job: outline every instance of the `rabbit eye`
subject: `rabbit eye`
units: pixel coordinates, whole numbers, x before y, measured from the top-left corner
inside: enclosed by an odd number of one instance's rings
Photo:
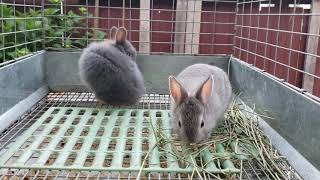
[[[181,125],[180,120],[178,123],[180,128],[181,128]]]
[[[204,122],[202,120],[201,125],[201,129],[204,125]]]

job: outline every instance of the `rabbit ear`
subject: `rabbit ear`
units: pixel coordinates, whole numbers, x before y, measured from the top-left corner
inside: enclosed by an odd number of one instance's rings
[[[209,77],[202,85],[199,89],[196,95],[196,98],[200,100],[204,104],[208,102],[208,101],[211,96],[212,92],[213,81],[213,77],[211,74]]]
[[[176,103],[180,103],[181,102],[186,98],[187,98],[188,95],[186,91],[185,90],[176,79],[175,77],[171,76],[169,78],[169,87],[171,96],[172,96]]]
[[[110,39],[113,40],[115,39],[116,33],[118,29],[114,26],[112,26],[110,30]]]
[[[124,27],[121,27],[117,30],[116,35],[116,43],[122,44],[123,43],[126,41],[127,31]]]

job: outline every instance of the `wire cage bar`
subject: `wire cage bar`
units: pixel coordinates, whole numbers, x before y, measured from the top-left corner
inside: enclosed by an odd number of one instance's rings
[[[234,55],[240,59],[245,61],[265,71],[270,74],[279,78],[316,96],[320,96],[320,75],[319,67],[320,57],[319,28],[316,22],[319,18],[319,2],[315,1],[288,1],[284,0],[274,1],[237,1],[237,13]]]
[[[0,67],[11,63],[42,50],[81,50],[94,41],[101,41],[110,37],[109,32],[112,26],[125,26],[128,31],[128,38],[140,54],[200,55],[232,55],[240,60],[247,62],[299,89],[303,93],[308,94],[318,101],[320,96],[320,50],[319,33],[320,2],[313,0],[189,0],[45,0],[1,0],[0,15],[1,28],[0,39]],[[51,107],[106,107],[98,103],[92,93],[78,93],[72,92],[58,93],[52,92],[38,103],[32,109],[3,132],[0,136],[0,153],[6,151],[26,129],[30,127]],[[69,177],[75,179],[121,178],[109,173],[104,174],[100,172],[77,172],[41,170],[31,171],[21,168],[0,171],[0,179],[13,178],[64,178]],[[146,95],[138,105],[133,108],[140,109],[169,109],[169,95]],[[253,162],[244,163],[242,170],[243,179],[270,179],[262,166]],[[163,177],[171,179],[189,179],[191,174],[162,175],[147,174],[143,177],[151,179]],[[295,180],[300,178],[286,161],[279,161],[283,166],[283,171]],[[134,178],[136,174],[129,174],[125,178]]]
[[[41,11],[43,7],[40,2],[32,1],[5,0],[1,0],[0,7],[0,20],[1,24],[0,31],[0,63],[8,64],[15,59],[20,59],[35,52],[42,50],[44,48],[43,44],[44,36],[43,32],[44,26],[42,19],[43,15],[42,15]]]
[[[92,93],[84,93],[67,92],[63,93],[50,93],[34,106],[23,116],[14,123],[5,131],[0,136],[0,156],[6,153],[11,148],[10,144],[16,143],[18,137],[25,133],[30,127],[39,122],[39,118],[44,114],[50,112],[49,109],[53,109],[60,108],[64,109],[75,108],[85,108],[92,107],[96,109],[117,108],[104,105],[98,102]],[[134,172],[126,172],[118,173],[105,171],[91,170],[71,170],[51,169],[9,168],[2,168],[0,172],[0,178],[3,179],[13,178],[22,179],[27,178],[34,179],[38,178],[53,179],[57,178],[68,179],[99,179],[103,178],[110,179],[135,179],[138,177],[138,173]],[[251,160],[249,161],[244,161],[242,165],[236,165],[241,167],[241,173],[237,173],[231,177],[227,177],[226,174],[217,174],[216,177],[208,175],[207,179],[231,178],[254,179],[272,179],[272,177],[268,176],[268,173],[263,165]],[[124,108],[140,110],[166,110],[170,109],[169,104],[170,98],[168,95],[154,94],[147,94],[141,99],[140,103],[134,106],[120,107]],[[192,179],[195,175],[192,173],[177,173],[155,172],[145,172],[139,176],[142,179]],[[281,167],[281,171],[289,178],[295,180],[302,179],[293,168],[288,164],[284,158],[279,158],[276,162]],[[51,160],[46,162],[46,163],[50,163]],[[51,157],[53,161],[55,157]],[[68,122],[73,124],[73,121]],[[150,135],[148,139],[152,138]],[[24,148],[28,148],[26,145]]]
[[[319,27],[317,26],[320,15],[318,2],[310,0],[301,1],[297,0],[292,1],[282,0],[277,1],[269,0],[254,0],[250,1],[234,0],[183,1],[179,0],[170,1],[148,0],[109,0],[105,1],[73,0],[1,0],[1,32],[0,63],[7,64],[18,58],[43,49],[81,49],[87,46],[91,41],[98,41],[109,38],[109,31],[112,26],[125,26],[128,30],[128,37],[140,54],[204,55],[230,54],[271,74],[315,96],[320,96],[320,77]]]

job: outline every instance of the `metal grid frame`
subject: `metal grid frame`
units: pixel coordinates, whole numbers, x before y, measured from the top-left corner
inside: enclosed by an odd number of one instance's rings
[[[68,92],[64,93],[50,93],[35,105],[23,116],[0,134],[0,155],[9,148],[11,143],[15,143],[17,137],[21,135],[32,125],[37,121],[37,119],[51,107],[106,107],[96,101],[93,94],[89,93],[81,93]],[[26,178],[31,179],[54,179],[59,178],[66,179],[64,178],[73,179],[135,179],[138,175],[135,173],[130,173],[118,174],[107,172],[83,171],[53,170],[40,170],[18,169],[0,169],[0,179],[6,179],[11,178],[18,179],[22,179]],[[149,94],[144,96],[139,104],[130,108],[139,109],[158,109],[169,110],[169,95],[163,95]],[[241,179],[270,179],[261,165],[253,161],[249,161],[242,164]],[[146,179],[191,179],[192,174],[174,174],[152,173],[147,173],[140,177]],[[291,166],[281,158],[276,162],[281,165],[283,171],[292,179],[301,179]],[[217,179],[209,176],[206,179]],[[219,178],[226,178],[219,175]]]
[[[220,7],[224,4],[236,4],[236,0],[229,0],[207,1],[210,5],[212,10],[203,10],[195,5],[197,1],[186,1],[185,6],[189,9],[181,10],[177,10],[177,1],[170,1],[148,0],[150,4],[150,8],[141,8],[139,2],[134,0],[123,0],[115,2],[114,0],[100,1],[100,5],[85,0],[81,3],[83,4],[65,1],[61,5],[60,17],[68,17],[67,13],[71,10],[76,12],[78,8],[86,8],[92,16],[77,13],[76,18],[86,18],[82,23],[73,26],[73,31],[80,31],[84,33],[98,31],[106,33],[104,38],[109,38],[109,32],[112,26],[121,26],[125,25],[128,31],[128,37],[137,49],[140,54],[201,54],[211,55],[216,54],[232,54],[233,40],[234,35],[233,31],[234,21],[230,22],[206,20],[201,20],[201,14],[204,13],[210,14],[216,20],[217,14],[224,15],[235,15],[235,10],[229,11],[218,10],[217,7]],[[69,33],[62,37],[46,37],[46,40],[51,39],[69,39],[73,41],[83,40],[87,44],[93,41],[101,40],[101,38],[91,37],[85,35],[81,37],[77,36],[68,37]],[[200,27],[194,31],[197,25],[202,25],[209,24],[213,29],[218,26],[232,29],[232,32],[214,32],[215,30],[208,32],[201,32]],[[175,15],[178,13],[183,16],[198,14],[200,20],[185,17],[183,20],[177,20]],[[209,42],[201,42],[193,36],[212,36]],[[216,48],[230,48],[229,53],[212,52]],[[228,41],[218,43],[214,42],[220,36],[228,36]],[[145,10],[149,10],[149,18],[146,17],[140,18],[138,14]],[[200,46],[204,46],[212,51],[202,53],[198,50]],[[175,23],[183,26],[183,31],[174,31],[175,27]],[[139,23],[148,22],[149,29],[143,29]],[[149,40],[140,40],[138,33],[148,36]],[[141,44],[148,44],[150,50],[146,51],[141,49]],[[43,7],[45,8],[54,5],[46,0]],[[178,51],[173,50],[175,45],[182,46],[182,50]],[[176,42],[174,37],[178,35],[183,36],[180,41]],[[168,17],[163,17],[156,14],[166,13]],[[160,49],[169,44],[169,48],[163,51]],[[165,26],[170,29],[159,29],[159,26]],[[51,26],[54,28],[65,28],[62,26]],[[52,15],[44,16],[48,18],[53,17]],[[56,49],[50,46],[46,46],[47,48]],[[162,2],[165,6],[160,6]],[[190,46],[188,51],[186,46]],[[95,27],[95,23],[99,24]],[[197,45],[198,48],[194,49]],[[161,36],[163,37],[161,41]],[[139,1],[143,2],[144,0]]]
[[[194,166],[184,166],[178,163],[170,149],[174,146],[180,149],[183,144],[177,143],[174,145],[165,145],[162,147],[151,148],[156,145],[156,138],[153,134],[152,127],[161,127],[166,136],[171,137],[171,131],[169,117],[169,111],[156,109],[152,110],[146,109],[142,110],[130,109],[106,109],[65,107],[50,107],[44,115],[40,117],[34,125],[28,129],[12,147],[0,157],[0,167],[7,168],[57,169],[70,170],[82,170],[122,172],[126,171],[139,172],[142,164],[147,153],[151,153],[147,159],[143,171],[148,172],[183,173],[192,173]],[[226,172],[231,173],[238,173],[241,171],[234,167],[234,161],[219,159],[212,162],[212,157],[230,157],[241,160],[241,156],[233,156],[234,150],[230,150],[229,146],[221,142],[212,147],[202,151],[201,155],[193,155],[188,161],[202,161],[207,164],[204,168],[207,172],[216,173]],[[107,146],[109,151],[104,151]],[[18,153],[23,150],[23,154]]]
[[[300,91],[305,93],[317,100],[320,100],[316,96],[320,96],[320,89],[318,88],[320,81],[320,71],[318,70],[320,66],[320,45],[319,40],[320,34],[314,22],[319,19],[319,3],[312,4],[312,0],[308,1],[297,0],[291,1],[281,0],[277,1],[271,0],[249,0],[251,1],[238,0],[237,5],[236,30],[234,52],[233,54],[238,58],[249,63],[282,80],[301,89]]]
[[[301,10],[301,4],[310,4],[313,0],[298,0],[290,1],[292,8],[287,8],[289,1],[285,0],[210,0],[204,1],[192,0],[183,2],[182,0],[169,1],[149,0],[120,0],[94,1],[84,0],[80,1],[72,0],[58,1],[54,3],[50,0],[1,0],[1,23],[14,21],[12,32],[7,32],[1,25],[0,42],[0,67],[43,49],[85,48],[90,42],[109,38],[109,31],[112,26],[125,26],[128,30],[128,37],[141,54],[203,55],[232,54],[241,60],[245,61],[290,84],[297,87],[302,92],[317,100],[320,95],[320,45],[318,27],[310,27],[320,18],[320,13],[305,9]],[[28,13],[31,9],[43,11],[35,17],[19,17],[17,11]],[[26,25],[29,20],[41,20],[41,26],[32,30]],[[13,8],[12,17],[4,17],[4,4]],[[4,45],[10,35],[14,40],[14,45]],[[31,33],[42,33],[33,40],[29,38]],[[285,27],[282,21],[287,18],[289,22]],[[22,20],[22,27],[17,25],[18,20]],[[140,7],[144,2],[149,6]],[[7,52],[12,51],[10,59]],[[53,32],[61,32],[58,36]],[[222,8],[230,6],[228,10]],[[223,17],[230,17],[229,21]],[[20,34],[23,39],[20,43]],[[300,38],[300,43],[295,42]],[[284,40],[288,44],[282,44]],[[55,21],[58,23],[47,23]],[[25,48],[29,49],[27,53]]]
[[[1,24],[0,33],[0,67],[31,55],[43,49],[43,44],[44,40],[42,15],[41,11],[43,8],[40,3],[35,0],[30,1],[8,0],[1,0],[0,5],[0,20]]]
[[[282,12],[282,8],[285,4],[285,0],[279,0],[279,6],[275,5],[279,10],[278,12],[272,12],[272,4],[275,2],[271,0],[259,0],[245,1],[241,0],[233,1],[213,1],[213,11],[206,11],[196,10],[196,1],[190,1],[192,6],[190,10],[176,10],[177,3],[173,3],[170,8],[164,9],[153,6],[159,1],[151,0],[151,11],[159,11],[171,13],[171,20],[153,19],[154,13],[150,15],[151,19],[146,21],[150,23],[150,30],[139,30],[133,28],[133,22],[141,20],[133,17],[134,11],[142,9],[131,6],[134,0],[124,1],[130,4],[122,3],[122,6],[115,7],[111,7],[111,0],[107,0],[108,6],[98,6],[103,9],[104,8],[118,10],[123,12],[126,16],[110,17],[112,13],[108,12],[108,18],[104,18],[103,15],[96,17],[89,17],[89,15],[82,15],[85,19],[84,27],[73,26],[73,28],[86,32],[96,30],[101,30],[108,34],[108,28],[96,27],[91,27],[89,23],[93,23],[95,19],[102,20],[108,20],[108,26],[128,24],[129,38],[137,48],[140,43],[145,43],[150,44],[150,52],[146,52],[139,48],[141,54],[145,53],[150,54],[154,53],[191,55],[196,54],[204,55],[199,51],[195,51],[197,45],[202,46],[207,46],[212,50],[205,55],[214,55],[213,49],[217,46],[229,46],[234,47],[234,55],[240,59],[252,64],[258,67],[272,75],[279,78],[300,88],[304,88],[302,84],[299,84],[297,79],[290,81],[290,72],[294,72],[296,77],[300,74],[311,77],[317,82],[320,78],[316,71],[311,71],[298,67],[292,65],[295,59],[294,55],[295,53],[299,56],[312,58],[316,63],[314,66],[318,66],[320,55],[316,52],[306,52],[305,50],[293,48],[295,42],[293,40],[295,35],[302,37],[311,37],[311,39],[319,39],[320,35],[315,33],[295,31],[295,17],[311,17],[320,16],[320,13],[308,12],[298,12],[298,6],[300,1],[296,0],[293,3],[293,13]],[[19,134],[32,125],[41,114],[54,104],[65,107],[72,106],[76,107],[81,106],[85,107],[102,106],[94,100],[92,94],[64,93],[59,94],[49,94],[47,98],[38,103],[30,112],[20,119],[4,132],[0,137],[0,150],[8,146]],[[3,42],[0,50],[3,54],[8,48],[15,48],[14,60],[5,62],[2,66],[15,61],[26,56],[18,57],[18,47],[34,46],[40,43],[42,48],[34,50],[41,50],[49,39],[59,39],[64,45],[69,34],[65,33],[60,37],[53,37],[45,36],[45,31],[42,24],[41,28],[22,31],[17,31],[17,26],[15,23],[14,28],[14,32],[4,32],[3,25],[1,28],[1,37],[4,43],[5,36],[14,34],[15,38],[15,46],[5,47]],[[202,21],[201,24],[208,24],[226,26],[235,25],[235,34],[230,33],[210,32],[201,32],[201,27],[199,32],[189,31],[187,29],[188,24],[194,29],[194,25],[198,23],[195,18],[182,20],[175,20],[173,15],[179,12],[188,16],[188,13],[213,13],[213,20],[207,21]],[[157,95],[153,96],[146,96],[137,108],[148,109],[157,108],[164,109],[168,108],[167,96],[163,95]],[[30,9],[43,9],[53,4],[43,0],[41,5],[37,4],[35,0],[30,1],[24,0],[23,1],[15,0],[11,1],[1,0],[1,5],[8,4],[15,9],[22,7],[24,13]],[[133,38],[133,33],[145,33],[171,34],[169,40],[163,41],[159,41],[151,37],[146,41],[141,41]],[[270,22],[273,17],[281,17],[291,16],[292,21],[291,26],[287,29],[282,28],[279,20],[274,28],[269,26]],[[85,0],[85,5],[69,4],[66,0],[61,6],[61,17],[66,17],[67,7],[72,7],[76,8],[80,7],[93,8],[98,7],[95,5],[90,5],[89,0]],[[263,170],[258,170],[257,165],[249,164],[243,173],[247,174],[248,180],[251,177],[260,179],[259,174],[264,174]],[[235,3],[238,11],[232,12],[227,12],[218,10],[218,3]],[[235,14],[235,23],[217,22],[217,14],[225,14],[223,15]],[[62,171],[46,171],[44,175],[41,171],[37,171],[35,176],[50,176],[63,177],[66,172]],[[232,36],[233,43],[228,44],[214,42],[215,37],[225,35]],[[34,41],[27,41],[28,32],[33,32],[41,30],[42,34],[38,40]],[[199,40],[201,35],[213,35],[209,43],[205,43],[194,41],[194,35],[199,35]],[[152,47],[154,44],[159,45],[170,45],[169,51],[165,52],[153,52]],[[258,3],[267,5],[267,12],[253,12],[253,7]],[[184,32],[171,32],[174,28],[174,22],[183,23],[185,24]],[[91,38],[87,35],[84,37],[69,37],[73,40],[85,40],[85,45],[94,40],[98,40],[101,38]],[[171,27],[169,31],[153,28],[153,23],[161,25],[169,22]],[[281,33],[289,34],[289,46],[281,45]],[[189,36],[190,42],[185,41],[175,43],[174,36],[179,35]],[[284,50],[288,52],[288,62],[282,62],[283,58],[278,58],[277,54]],[[21,177],[19,173],[23,172],[23,175],[31,177],[32,172],[19,169],[12,174]],[[24,33],[24,42],[17,44],[17,34]],[[24,22],[31,19],[48,18],[53,16],[40,16],[42,17],[21,18]],[[20,18],[9,18],[5,17],[1,14],[1,23],[7,20],[19,20]],[[280,75],[276,72],[278,66],[284,67],[284,73]],[[260,41],[258,32],[266,31],[266,36]],[[182,51],[175,52],[174,45],[183,45]],[[262,28],[262,17],[267,17],[267,26]],[[267,54],[271,47],[275,49],[273,58]],[[300,91],[309,95],[315,90],[310,89],[304,90]],[[271,33],[276,33],[275,43],[268,41],[272,38]],[[158,99],[163,98],[160,103],[152,103],[152,99]],[[11,172],[2,174],[2,179],[7,177]],[[97,174],[97,179],[101,176],[107,177],[111,175]],[[82,176],[82,172],[77,172],[75,177]],[[258,24],[253,23],[255,18],[258,18]],[[253,49],[249,48],[251,43],[255,44]],[[256,36],[251,37],[252,32],[256,32]],[[116,24],[109,23],[109,21],[117,21]],[[268,67],[268,63],[274,64],[274,66]],[[257,62],[262,59],[262,66]],[[124,11],[122,10],[129,10],[129,15]],[[79,16],[75,15],[73,18],[77,19]],[[263,47],[261,52],[259,52],[261,45]],[[73,171],[68,175],[73,176]],[[14,17],[16,17],[16,11],[14,11]],[[66,27],[65,21],[62,27]],[[89,172],[84,176],[90,176]],[[190,46],[188,51],[186,45]],[[130,17],[125,20],[123,17]],[[315,97],[311,95],[315,99],[320,99]],[[129,173],[129,178],[132,177]],[[3,12],[3,5],[1,9]]]

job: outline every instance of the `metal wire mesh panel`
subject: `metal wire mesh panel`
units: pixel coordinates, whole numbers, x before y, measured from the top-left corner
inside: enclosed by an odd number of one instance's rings
[[[191,55],[198,54],[232,54],[297,87],[306,89],[310,93],[320,96],[319,29],[316,25],[319,20],[319,3],[314,3],[310,7],[310,1],[263,0],[259,1],[229,0],[210,0],[206,1],[194,0],[94,0],[1,0],[1,9],[0,60],[1,66],[43,49],[82,49],[93,41],[99,41],[109,37],[109,31],[112,26],[125,26],[128,30],[128,37],[139,52],[147,54],[162,53]],[[0,179],[15,178],[49,178],[54,179],[61,178],[84,179],[115,178],[119,179],[123,177],[128,179],[136,177],[142,166],[145,173],[142,178],[157,179],[165,178],[174,179],[192,178],[195,172],[191,166],[183,167],[167,152],[157,150],[147,157],[148,152],[155,143],[155,137],[150,135],[152,131],[151,121],[145,122],[150,116],[160,120],[165,131],[169,130],[168,120],[169,96],[150,94],[143,97],[141,102],[136,106],[108,107],[97,102],[91,93],[51,93],[8,128],[0,136],[0,162],[1,166]],[[242,164],[230,144],[217,144],[210,150],[204,151],[200,158],[191,156],[190,160],[198,163],[199,159],[206,161],[207,171],[217,173],[217,177],[208,175],[208,179],[215,178],[272,179],[266,167],[253,160]],[[274,162],[280,166],[280,171],[293,180],[300,178],[282,157]],[[113,174],[109,171],[116,172],[120,171],[126,174]],[[207,161],[214,157],[221,157],[215,161]],[[224,173],[236,173],[230,177]],[[155,120],[153,126],[158,126]]]
[[[305,89],[310,93],[320,97],[320,63],[319,22],[319,11],[320,7],[318,1],[297,1],[299,0],[289,1],[282,0],[276,1],[267,0],[261,1],[247,1],[239,0],[237,4],[236,32],[235,39],[234,55],[239,58],[262,69],[267,72],[299,88]]]
[[[1,0],[1,6],[0,63],[21,57],[44,48],[51,49],[85,48],[91,41],[98,41],[108,38],[111,26],[125,26],[128,30],[128,37],[140,54],[160,53],[179,54],[200,54],[204,55],[225,54],[233,54],[240,59],[252,64],[296,87],[301,91],[310,95],[320,96],[320,67],[319,18],[319,2],[314,0],[294,1],[281,0],[277,1],[271,0],[251,1],[237,0],[210,0],[206,1],[190,0],[186,1],[182,0],[97,0]]]
[[[36,52],[42,49],[43,39],[43,31],[42,13],[41,11],[42,7],[39,1],[38,2],[32,1],[5,0],[1,0],[0,7],[0,64],[5,62],[9,63],[11,59],[12,60],[24,57],[24,56],[29,55],[33,52]]]
[[[164,131],[169,131],[168,122],[169,95],[146,94],[138,105],[124,108],[108,107],[96,102],[92,93],[50,93],[15,123],[0,135],[0,156],[2,161],[9,159],[5,164],[1,163],[0,178],[36,178],[54,179],[58,178],[85,179],[136,179],[138,168],[135,173],[129,171],[130,168],[141,166],[141,160],[145,159],[147,152],[152,152],[145,162],[144,169],[157,170],[150,173],[146,171],[139,176],[144,179],[189,179],[195,175],[189,168],[179,169],[180,165],[176,161],[170,161],[170,154],[165,154],[162,150],[150,151],[154,142],[154,137],[150,122],[144,119],[161,119]],[[220,157],[222,167],[236,167],[237,169],[232,168],[236,173],[233,178],[252,179],[272,179],[262,165],[254,161],[245,161],[241,166],[234,157],[229,164],[221,155],[237,156],[228,145],[223,144],[215,147],[211,153],[203,152],[214,157]],[[282,157],[275,161],[289,179],[301,179]],[[117,163],[119,170],[123,169],[123,173],[113,173],[109,171]],[[217,178],[208,175],[207,179],[229,178],[224,174],[217,174]],[[220,167],[217,162],[207,168]],[[182,171],[173,174],[169,173],[178,169]],[[158,123],[154,120],[153,124],[156,128]],[[130,120],[136,117],[135,121]],[[13,153],[13,156],[8,155]]]
[[[92,41],[109,38],[109,32],[112,26],[123,26],[127,28],[129,38],[139,53],[159,53],[182,54],[232,54],[233,43],[236,1],[229,0],[221,1],[198,1],[192,0],[188,1],[180,0],[110,0],[101,1],[97,0],[93,1],[84,0],[82,1],[45,1],[44,5],[44,9],[52,9],[56,10],[44,14],[44,18],[52,22],[47,26],[54,31],[46,33],[46,48],[82,48]]]
[[[171,147],[162,147],[169,150],[167,152],[160,148],[153,148],[156,144],[156,137],[153,133],[151,128],[159,126],[164,129],[166,135],[171,137],[168,111],[158,110],[107,109],[85,108],[73,108],[51,107],[35,124],[27,130],[8,151],[4,153],[0,159],[0,167],[23,168],[28,168],[39,169],[46,168],[66,170],[104,170],[120,172],[123,171],[138,172],[143,165],[143,172],[153,172],[182,173],[187,172],[192,173],[193,169],[192,165],[183,166],[177,163],[177,159],[172,155]],[[222,144],[218,144],[212,151],[208,149],[203,151],[201,155],[192,157],[194,162],[199,158],[204,159],[206,166],[205,170],[214,173],[225,173],[240,172],[229,159],[219,162],[212,161],[212,157],[227,157],[231,155]],[[222,164],[218,168],[216,164]],[[152,153],[147,156],[150,151]]]

